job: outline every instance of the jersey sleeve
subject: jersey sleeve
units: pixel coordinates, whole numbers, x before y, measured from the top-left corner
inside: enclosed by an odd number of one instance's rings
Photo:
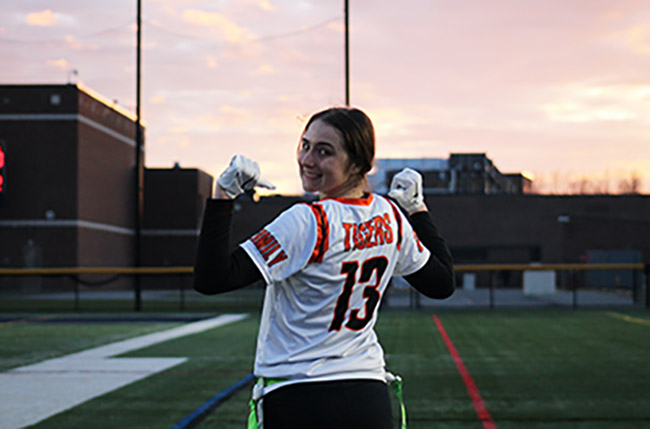
[[[284,280],[302,269],[307,265],[312,254],[318,238],[316,220],[310,206],[306,204],[296,204],[282,213],[274,220],[240,245],[243,248],[258,268],[267,284]]]
[[[397,223],[399,228],[401,228],[401,245],[397,253],[397,260],[393,276],[403,276],[411,274],[417,271],[426,264],[430,256],[430,252],[419,240],[409,221],[400,210],[395,210],[395,216],[400,216],[400,220]]]

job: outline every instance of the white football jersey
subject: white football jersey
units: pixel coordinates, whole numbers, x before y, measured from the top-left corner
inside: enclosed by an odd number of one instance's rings
[[[426,264],[430,253],[419,241],[409,222],[393,203],[381,195],[372,194],[360,199],[329,198],[310,204],[297,204],[286,210],[257,234],[241,244],[259,269],[267,284],[258,340],[254,373],[259,377],[289,380],[272,386],[269,390],[294,382],[335,380],[356,378],[385,380],[383,352],[373,328],[377,318],[377,309],[392,276],[401,276],[413,273]]]

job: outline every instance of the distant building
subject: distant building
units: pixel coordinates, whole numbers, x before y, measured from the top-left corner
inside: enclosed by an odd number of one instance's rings
[[[411,159],[379,159],[375,161],[375,170],[369,177],[369,182],[372,190],[379,193],[387,193],[394,174],[406,167],[412,168],[419,171],[423,177],[423,192],[428,195],[437,194],[518,194],[531,192],[532,181],[522,173],[506,174],[500,172],[486,155],[482,153],[452,153],[448,159],[429,158]]]
[[[207,198],[212,195],[213,177],[200,169],[187,169],[177,166],[173,168],[161,168],[145,169],[145,188],[143,230],[142,265],[147,266],[191,266],[194,262],[194,253],[200,230],[200,225]]]

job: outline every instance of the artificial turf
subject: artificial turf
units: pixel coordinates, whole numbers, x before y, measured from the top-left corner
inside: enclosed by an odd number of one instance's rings
[[[474,382],[496,426],[500,428],[641,428],[650,426],[650,313],[646,310],[482,310],[440,311],[437,315]],[[92,400],[37,424],[36,428],[171,427],[219,392],[246,376],[252,369],[258,320],[255,316],[240,322],[159,344],[124,355],[130,357],[188,357],[183,364]],[[386,353],[387,368],[405,378],[404,391],[410,428],[482,428],[463,380],[429,312],[382,311],[376,329]],[[0,355],[3,370],[47,358],[178,325],[177,323],[16,323],[0,325]],[[244,389],[218,408],[202,422],[201,427],[245,428],[250,390]]]

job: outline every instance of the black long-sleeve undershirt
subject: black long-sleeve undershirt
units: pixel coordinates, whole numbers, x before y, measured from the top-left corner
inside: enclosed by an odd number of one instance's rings
[[[216,294],[231,291],[244,287],[262,279],[262,275],[251,259],[241,247],[237,247],[234,251],[230,252],[230,239],[234,205],[234,200],[209,199],[206,205],[196,254],[194,270],[194,289],[203,294]]]
[[[246,252],[240,246],[230,252],[230,239],[234,202],[230,200],[209,199],[206,206],[196,254],[194,270],[194,289],[203,294],[216,294],[239,289],[262,279],[262,275]],[[421,269],[405,278],[410,284],[427,297],[443,299],[451,295],[455,288],[453,265],[450,253],[443,239],[438,232],[429,213],[421,212],[410,217],[411,222],[421,242],[431,253],[429,260]]]
[[[413,228],[421,242],[431,253],[428,261],[422,268],[414,273],[404,277],[414,288],[426,296],[431,298],[442,299],[449,297],[455,291],[455,279],[452,256],[444,240],[438,231],[434,223],[429,211],[415,213],[409,216],[409,219]]]

